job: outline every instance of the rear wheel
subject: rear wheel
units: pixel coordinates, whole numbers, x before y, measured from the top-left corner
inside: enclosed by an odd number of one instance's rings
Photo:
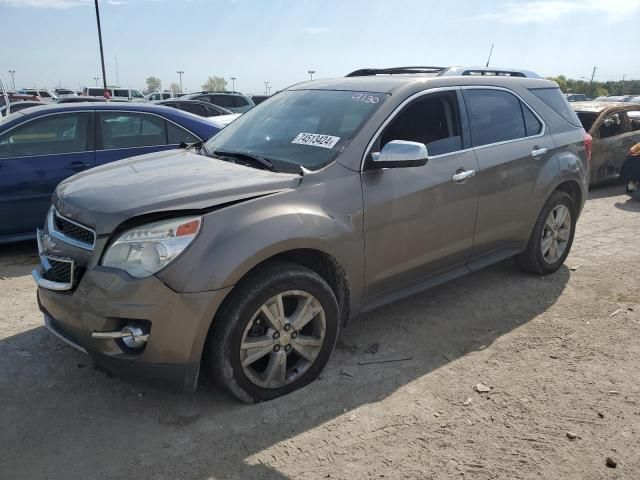
[[[526,250],[516,257],[519,264],[522,268],[530,272],[542,275],[553,273],[562,265],[568,255],[574,238],[576,219],[576,207],[571,196],[564,191],[555,191],[547,201],[541,211],[528,243]]]
[[[204,361],[214,380],[242,401],[251,402],[271,399],[300,388],[314,380],[326,364],[335,345],[339,328],[339,309],[334,293],[326,282],[316,273],[299,265],[282,262],[273,264],[257,273],[239,285],[216,318],[216,324],[208,339]]]

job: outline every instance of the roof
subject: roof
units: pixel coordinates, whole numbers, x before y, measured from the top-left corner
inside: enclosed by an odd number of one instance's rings
[[[392,94],[401,90],[418,91],[428,88],[471,85],[503,86],[507,87],[516,83],[523,85],[528,88],[558,87],[556,83],[548,80],[532,78],[501,76],[468,75],[464,76],[440,76],[435,73],[421,73],[415,74],[380,75],[346,77],[340,78],[308,81],[293,85],[287,90],[329,90],[354,91]]]
[[[625,110],[630,110],[638,108],[637,104],[626,102],[604,101],[586,101],[582,102],[571,102],[570,104],[575,112],[581,112],[600,113],[611,108],[619,108]]]

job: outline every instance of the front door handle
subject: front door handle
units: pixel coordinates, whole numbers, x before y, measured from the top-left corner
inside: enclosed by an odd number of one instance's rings
[[[531,153],[531,155],[534,159],[538,159],[539,158],[548,152],[548,149],[544,147],[540,148],[535,146]]]
[[[475,170],[465,170],[459,169],[452,177],[452,181],[456,183],[464,183],[470,178],[474,176],[475,176],[476,172]]]

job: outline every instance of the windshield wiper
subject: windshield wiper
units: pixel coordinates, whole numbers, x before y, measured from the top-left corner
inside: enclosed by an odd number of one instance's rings
[[[272,162],[265,158],[255,154],[247,152],[226,151],[220,150],[216,150],[212,153],[215,155],[245,159],[257,164],[267,170],[275,172],[279,171],[273,164]]]

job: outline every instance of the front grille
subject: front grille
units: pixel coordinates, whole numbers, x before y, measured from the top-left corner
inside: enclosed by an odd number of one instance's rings
[[[48,257],[48,261],[50,268],[46,270],[43,276],[46,279],[54,282],[63,283],[71,283],[72,279],[72,272],[73,266],[71,261],[57,260]]]
[[[91,229],[81,226],[62,217],[55,213],[54,216],[54,226],[56,231],[65,236],[75,241],[86,245],[87,247],[92,248],[95,240],[95,234]]]

